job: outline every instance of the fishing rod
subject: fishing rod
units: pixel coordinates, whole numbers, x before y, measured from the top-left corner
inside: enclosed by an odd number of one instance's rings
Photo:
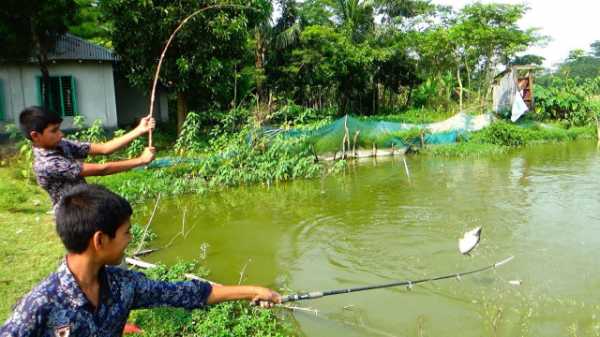
[[[243,5],[231,4],[217,4],[213,5],[207,6],[196,11],[186,17],[180,22],[176,28],[170,35],[163,49],[162,50],[156,70],[152,85],[150,100],[149,111],[148,116],[151,117],[153,116],[154,106],[156,93],[156,89],[161,69],[165,55],[171,44],[176,35],[190,19],[203,12],[208,10],[215,9],[231,8],[236,9],[246,9],[258,12],[258,10],[252,7]],[[152,135],[152,130],[150,130],[148,136],[149,143],[148,147],[152,147],[153,140]]]
[[[511,261],[514,257],[512,256],[496,263],[485,267],[470,271],[445,275],[411,281],[400,281],[378,285],[367,286],[351,288],[322,291],[317,291],[287,295],[282,297],[281,303],[291,302],[303,300],[310,300],[328,296],[377,289],[401,286],[408,286],[410,289],[413,285],[445,279],[455,278],[459,279],[463,276],[478,273],[499,267]]]

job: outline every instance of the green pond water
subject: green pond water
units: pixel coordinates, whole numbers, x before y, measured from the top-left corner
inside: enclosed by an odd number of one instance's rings
[[[152,225],[158,237],[151,246],[171,246],[144,259],[172,264],[179,259],[202,259],[211,272],[209,279],[226,284],[237,284],[243,269],[243,283],[270,286],[283,292],[335,289],[447,274],[479,268],[514,255],[514,261],[494,271],[416,286],[409,290],[405,287],[334,296],[298,304],[318,310],[318,315],[302,312],[293,314],[293,322],[305,336],[600,336],[600,204],[600,157],[594,143],[578,142],[567,144],[540,145],[513,152],[505,156],[474,159],[449,159],[407,156],[411,179],[406,176],[402,158],[370,160],[351,164],[345,175],[289,183],[268,187],[244,187],[201,196],[193,195],[161,200]],[[483,226],[481,243],[471,256],[460,256],[457,247],[458,237],[475,226]],[[138,222],[146,223],[154,201],[135,217]],[[181,231],[184,214],[186,236],[173,237]]]

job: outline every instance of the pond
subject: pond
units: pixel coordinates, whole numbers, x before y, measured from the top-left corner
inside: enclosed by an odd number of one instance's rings
[[[305,302],[300,305],[318,310],[318,315],[302,312],[294,313],[299,329],[307,336],[562,336],[600,335],[600,263],[596,255],[600,246],[600,159],[594,143],[576,142],[567,144],[537,145],[494,158],[454,159],[408,156],[409,178],[401,158],[369,160],[350,165],[346,174],[317,180],[305,180],[268,187],[243,187],[202,196],[185,196],[161,201],[152,225],[159,237],[152,245],[170,247],[145,258],[170,264],[180,259],[203,259],[211,271],[210,279],[223,283],[261,284],[290,292],[343,288],[434,276],[476,269],[515,255],[514,261],[493,271],[415,286],[411,289],[403,287],[340,295]],[[483,226],[481,243],[471,256],[459,255],[457,241],[464,232],[478,226]],[[138,216],[139,222],[146,222],[148,211]]]

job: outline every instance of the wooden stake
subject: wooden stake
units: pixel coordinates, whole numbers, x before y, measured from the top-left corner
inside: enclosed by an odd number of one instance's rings
[[[138,255],[143,247],[149,226],[151,223],[153,219],[157,209],[161,196],[161,194],[159,193],[152,213],[146,225],[140,241],[137,248],[136,249],[133,254]]]
[[[357,130],[354,136],[353,143],[353,156],[356,158],[358,155],[356,149],[357,145],[357,141],[360,133],[360,130]]]
[[[157,265],[144,261],[135,258],[127,257],[126,256],[125,260],[128,264],[144,269],[150,269],[155,268],[158,266]],[[195,280],[206,282],[207,282],[213,285],[219,285],[219,284],[192,274],[187,273],[183,275],[185,278]]]

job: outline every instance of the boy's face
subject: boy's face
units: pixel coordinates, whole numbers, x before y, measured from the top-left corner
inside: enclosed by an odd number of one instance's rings
[[[104,260],[105,264],[112,265],[116,265],[120,264],[124,256],[127,247],[131,239],[130,227],[131,227],[130,221],[129,219],[119,227],[116,232],[114,238],[109,238],[111,237],[105,234],[105,241],[100,252],[101,254],[102,260]]]
[[[37,132],[33,130],[30,135],[34,144],[35,144],[43,148],[51,149],[56,147],[63,137],[63,134],[60,129],[60,122],[55,124],[50,124],[44,129],[42,133]]]

